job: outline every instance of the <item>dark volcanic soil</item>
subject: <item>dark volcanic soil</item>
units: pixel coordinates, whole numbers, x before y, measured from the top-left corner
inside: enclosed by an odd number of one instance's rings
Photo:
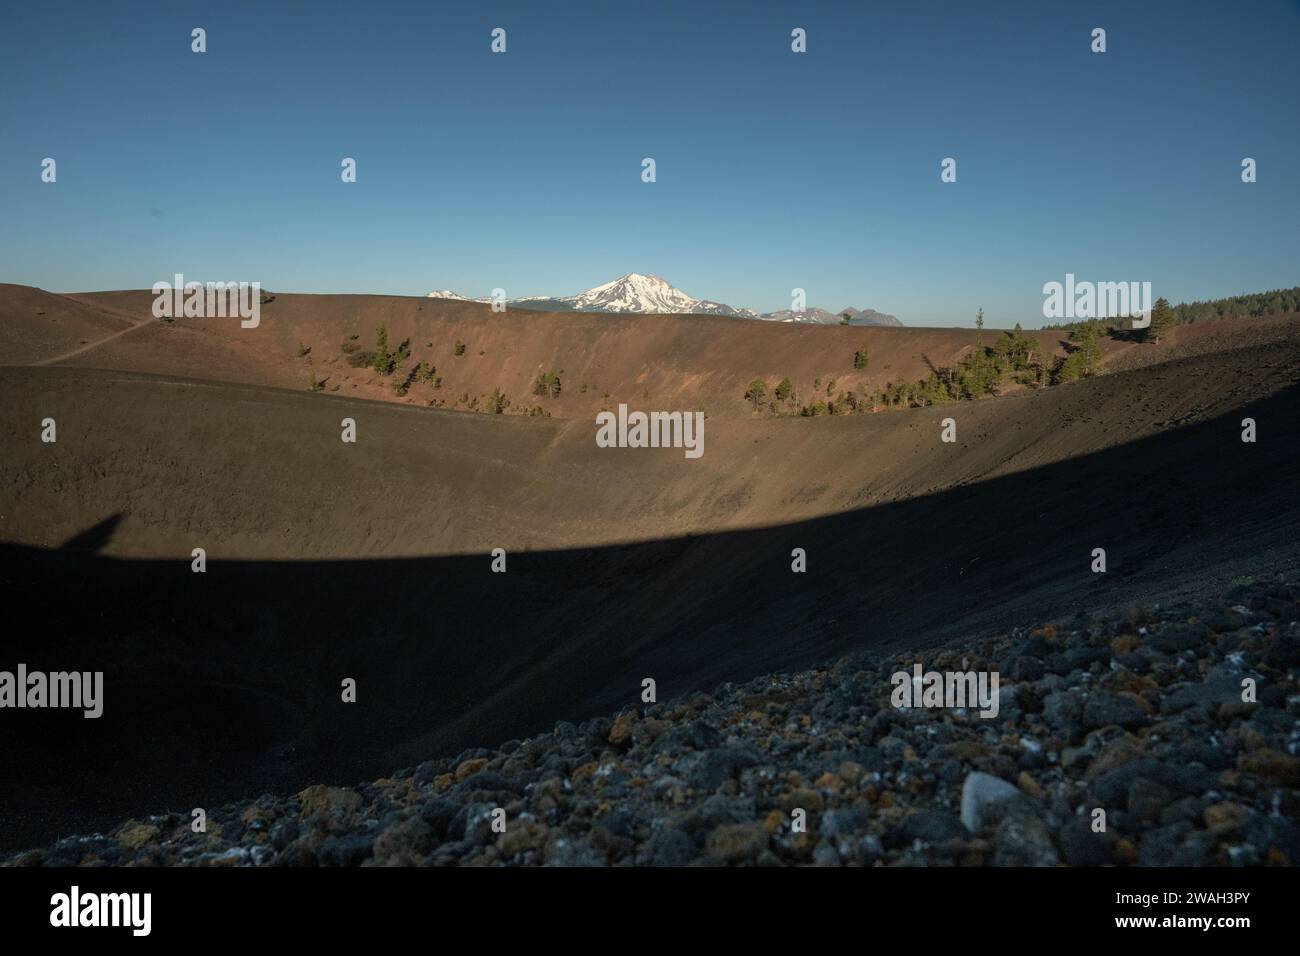
[[[751,419],[739,401],[709,413],[704,457],[688,461],[678,449],[597,449],[590,412],[601,400],[577,398],[549,419],[485,415],[266,386],[301,375],[293,347],[314,318],[331,339],[390,320],[394,336],[438,331],[437,343],[477,328],[486,346],[477,384],[507,371],[524,382],[552,353],[605,363],[621,399],[650,409],[730,396],[757,369],[798,367],[810,378],[865,333],[879,361],[920,362],[924,348],[968,349],[971,334],[954,330],[784,329],[689,317],[518,316],[500,323],[471,309],[376,297],[278,297],[259,340],[217,327],[134,326],[139,294],[66,297],[0,288],[2,359],[55,365],[0,368],[0,597],[6,609],[0,668],[104,670],[106,703],[101,719],[50,711],[5,711],[0,746],[12,771],[0,783],[0,847],[19,848],[114,824],[124,817],[356,780],[635,705],[644,677],[656,679],[661,700],[864,651],[945,646],[1072,613],[1202,596],[1241,575],[1292,569],[1300,536],[1300,347],[1285,321],[1184,331],[1166,353],[1155,347],[1112,351],[1113,375],[999,399],[874,415],[811,419]],[[30,337],[22,329],[44,311],[56,327]],[[357,420],[358,443],[339,442],[342,418]],[[344,677],[358,681],[358,703],[339,701]],[[491,549],[509,551],[507,573],[491,572]],[[1242,418],[1257,420],[1258,442],[1240,441]],[[207,573],[190,572],[194,547],[207,549]],[[44,418],[58,421],[58,442],[39,441]],[[1092,550],[1107,549],[1107,573],[1091,573]],[[958,442],[939,441],[945,417],[956,419]],[[793,549],[807,552],[807,572],[791,572]],[[156,358],[168,376],[117,370],[150,367]]]

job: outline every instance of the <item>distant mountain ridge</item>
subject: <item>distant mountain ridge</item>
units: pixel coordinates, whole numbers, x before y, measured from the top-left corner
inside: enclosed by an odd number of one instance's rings
[[[700,314],[808,324],[841,324],[843,314],[849,313],[851,325],[903,326],[896,317],[870,309],[846,308],[835,314],[819,308],[810,308],[798,313],[788,310],[760,314],[752,310],[691,296],[656,275],[630,273],[576,295],[561,297],[529,296],[506,300],[509,305],[518,308],[552,311],[604,312],[622,314]],[[426,295],[431,298],[488,303],[490,298],[472,299],[450,290],[435,290]]]
[[[807,308],[801,313],[797,313],[792,310],[782,310],[761,315],[763,320],[810,324],[843,324],[843,316],[847,313],[850,317],[848,324],[854,326],[885,326],[902,327],[903,323],[897,317],[870,309],[858,309],[850,307],[833,313],[819,308]]]

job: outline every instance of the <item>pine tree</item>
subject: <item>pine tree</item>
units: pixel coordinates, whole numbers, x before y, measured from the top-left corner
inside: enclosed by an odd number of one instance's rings
[[[1144,331],[1143,339],[1158,345],[1162,336],[1167,337],[1168,333],[1177,322],[1176,316],[1172,310],[1168,301],[1162,297],[1157,299],[1151,311],[1150,323]]]
[[[534,380],[533,389],[533,394],[539,396],[545,396],[553,398],[557,398],[561,392],[562,388],[559,376],[553,371],[539,372]]]
[[[1095,374],[1099,368],[1102,357],[1099,342],[1099,332],[1096,326],[1091,324],[1086,326],[1080,341],[1079,356],[1083,375],[1090,375]]]
[[[380,374],[387,374],[392,370],[393,360],[388,351],[388,336],[386,325],[382,323],[378,326],[377,335],[377,347],[373,363],[374,370]]]

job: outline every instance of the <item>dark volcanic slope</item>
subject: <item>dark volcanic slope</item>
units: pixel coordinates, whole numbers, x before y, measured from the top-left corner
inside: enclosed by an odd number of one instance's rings
[[[1077,608],[1135,601],[1293,560],[1300,522],[1293,492],[1300,474],[1300,346],[1289,344],[1210,355],[1016,398],[892,415],[710,426],[704,459],[688,463],[678,453],[596,450],[590,423],[504,419],[376,405],[322,396],[69,369],[0,370],[0,439],[4,443],[0,596],[10,614],[0,661],[44,669],[104,669],[108,688],[105,716],[96,722],[61,714],[12,712],[0,728],[0,747],[23,778],[0,791],[5,844],[26,845],[163,806],[184,808],[314,782],[345,782],[635,703],[642,677],[655,677],[663,699],[725,680],[815,663],[856,647],[940,642]],[[939,417],[956,415],[961,442],[936,449]],[[336,433],[342,415],[357,416],[362,443],[342,447]],[[490,574],[488,548],[513,548],[507,575]],[[61,423],[57,446],[39,443],[39,421],[49,414]],[[208,547],[208,573],[190,574],[189,548]],[[1092,548],[1108,549],[1109,574],[1088,573]],[[358,679],[359,703],[339,703],[341,678]],[[1240,442],[1241,418],[1259,421],[1259,443]],[[808,573],[790,573],[791,548],[807,549]]]
[[[922,496],[1079,458],[1216,417],[1300,380],[1300,341],[1292,340],[1200,356],[1003,399],[853,417],[763,420],[707,419],[703,458],[689,461],[679,449],[598,449],[592,420],[545,420],[468,414],[224,383],[69,368],[0,369],[0,437],[7,453],[0,465],[0,540],[53,548],[109,518],[118,522],[101,550],[121,557],[185,557],[198,545],[217,558],[275,559],[418,555],[580,547],[783,524]],[[1015,505],[1016,525],[1068,525],[1071,511],[1105,500],[1110,513],[1138,526],[1187,475],[1157,466],[1155,488],[1112,474],[1055,503],[1034,495]],[[1263,422],[1258,445],[1227,442],[1191,471],[1225,474],[1278,452],[1278,422]],[[925,564],[949,564],[950,548],[975,545],[974,536],[954,532]],[[58,420],[60,441],[43,445],[38,424],[48,416]],[[359,437],[355,446],[340,442],[340,421],[355,418]],[[951,416],[957,423],[957,443],[941,443],[941,421]],[[978,517],[956,518],[955,529]]]
[[[1300,759],[1292,754],[1300,644],[1300,585],[1295,576],[1243,576],[1221,594],[957,642],[944,650],[852,655],[815,670],[767,675],[582,722],[558,722],[551,732],[422,762],[353,788],[313,785],[292,796],[267,794],[207,808],[208,830],[195,834],[186,811],[152,812],[97,835],[75,835],[0,862],[21,866],[116,865],[274,866],[509,865],[991,865],[1287,866],[1300,859]],[[892,676],[924,669],[998,673],[997,709],[897,709],[891,705]],[[505,812],[505,831],[493,832],[487,815],[497,806]],[[1241,699],[1246,677],[1257,685],[1253,703]],[[793,828],[796,809],[807,815],[802,833]],[[1104,831],[1091,826],[1098,809],[1106,813]]]

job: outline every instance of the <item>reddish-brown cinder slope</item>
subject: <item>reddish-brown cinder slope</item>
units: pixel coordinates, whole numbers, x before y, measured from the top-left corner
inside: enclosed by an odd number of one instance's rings
[[[494,388],[506,394],[510,414],[537,409],[556,417],[591,418],[596,411],[625,402],[632,408],[707,411],[711,416],[748,417],[753,413],[743,396],[750,381],[760,378],[771,389],[788,376],[801,403],[853,389],[863,394],[892,382],[920,380],[933,368],[950,365],[1006,333],[996,330],[806,326],[704,316],[551,313],[516,310],[494,314],[487,305],[434,299],[375,296],[279,294],[262,306],[259,326],[246,330],[236,318],[156,320],[151,315],[153,296],[147,292],[89,293],[72,298],[12,286],[0,288],[0,362],[23,365],[41,361],[307,390],[314,377],[328,393],[453,409],[484,408]],[[411,350],[402,372],[423,361],[435,366],[441,385],[413,383],[405,396],[395,394],[393,377],[350,366],[343,348],[374,349],[379,325],[386,325],[390,350],[405,341]],[[1122,358],[1131,366],[1156,357],[1156,348],[1109,340],[1102,345],[1108,361]],[[563,388],[558,398],[533,394],[535,378],[546,371],[558,374]],[[1058,332],[1032,332],[1046,354],[1063,354],[1065,335]],[[53,335],[55,308],[81,319],[75,335]],[[1175,341],[1200,335],[1200,328],[1176,329]],[[854,353],[866,350],[868,367],[854,370]],[[143,324],[130,334],[108,338],[134,322]],[[463,355],[455,355],[456,342],[464,343]]]

